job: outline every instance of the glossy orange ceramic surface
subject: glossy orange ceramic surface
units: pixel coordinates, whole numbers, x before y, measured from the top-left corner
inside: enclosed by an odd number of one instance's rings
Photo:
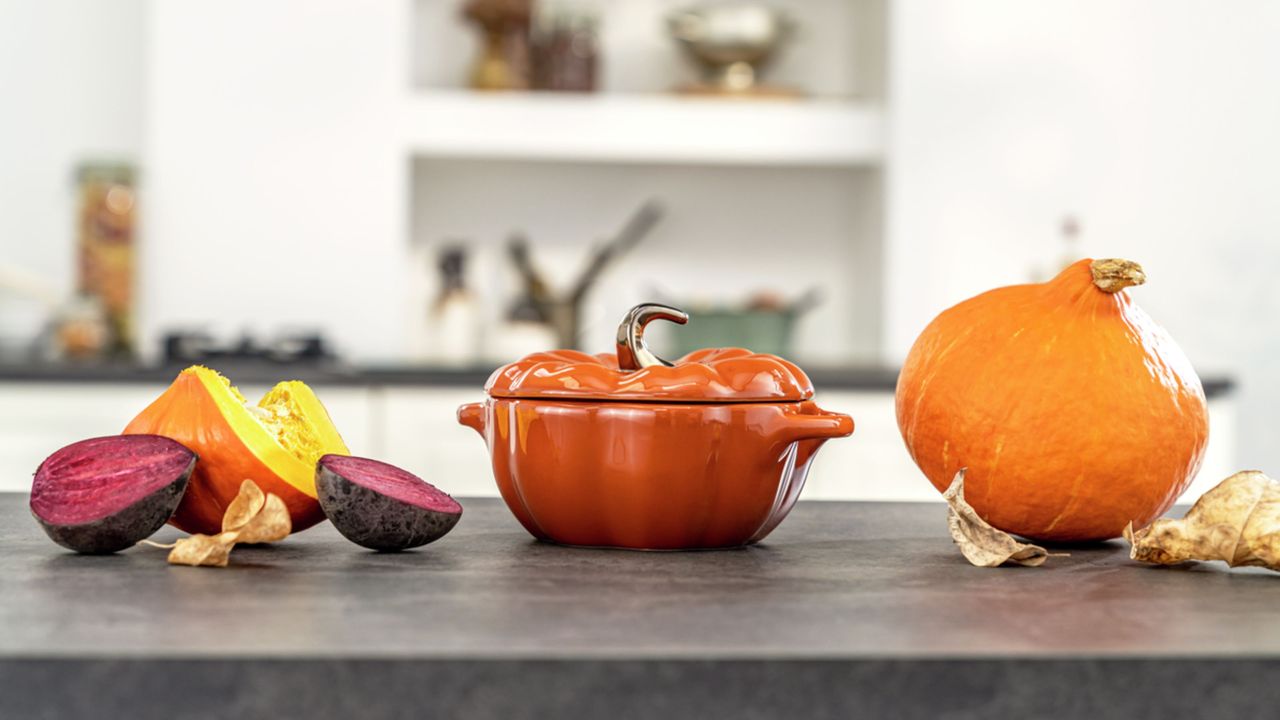
[[[642,402],[565,401],[498,397],[459,408],[459,421],[482,434],[490,450],[494,474],[504,500],[527,530],[540,539],[573,545],[658,549],[683,549],[739,546],[761,540],[784,518],[796,501],[816,451],[827,439],[851,435],[854,423],[849,416],[820,410],[813,402],[689,404]],[[548,353],[559,357],[593,357],[586,354]],[[609,374],[593,370],[602,379]]]
[[[492,397],[587,399],[680,402],[774,402],[807,400],[813,396],[812,384],[800,368],[778,356],[753,353],[741,348],[700,349],[676,361],[673,366],[656,365],[636,370],[622,370],[614,354],[593,355],[577,351],[563,350],[534,354],[498,369],[487,382],[486,389]]]
[[[484,436],[502,497],[525,528],[539,539],[573,545],[657,549],[689,549],[739,546],[761,540],[785,517],[798,498],[815,451],[829,438],[851,435],[854,422],[846,415],[822,411],[811,401],[813,386],[801,369],[780,357],[733,348],[698,350],[673,363],[656,356],[643,341],[646,324],[658,320],[685,324],[690,317],[678,308],[650,303],[631,308],[618,328],[615,356],[564,350],[534,354],[496,370],[486,385],[489,400],[460,407],[459,420]]]

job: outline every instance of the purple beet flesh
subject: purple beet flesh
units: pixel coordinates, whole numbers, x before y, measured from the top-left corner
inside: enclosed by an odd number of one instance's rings
[[[451,530],[461,517],[462,507],[451,497],[411,473],[379,461],[351,456],[325,455],[317,462],[316,485],[319,502],[327,517],[342,534],[354,543],[374,550],[395,551],[421,546],[438,539]]]
[[[37,469],[32,487],[30,505],[33,515],[49,536],[60,545],[81,553],[96,554],[112,553],[129,547],[154,533],[171,517],[182,497],[197,459],[196,454],[172,439],[153,435],[130,435],[88,439],[64,447],[47,458]]]

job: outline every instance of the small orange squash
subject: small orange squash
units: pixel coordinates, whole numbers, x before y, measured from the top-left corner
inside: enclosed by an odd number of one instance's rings
[[[220,532],[223,515],[245,479],[251,479],[264,491],[279,496],[288,508],[295,533],[325,519],[316,496],[315,464],[322,455],[350,453],[320,402],[307,385],[297,381],[280,382],[254,406],[225,378],[209,368],[194,366],[182,371],[170,387],[125,427],[124,434],[156,434],[179,441],[199,456],[182,500],[170,523],[187,532],[213,534]]]
[[[939,491],[944,491],[961,468],[966,468],[965,497],[985,521],[1006,532],[1045,541],[1089,541],[1118,537],[1129,522],[1141,528],[1167,510],[1196,475],[1208,438],[1208,417],[1203,388],[1190,363],[1168,334],[1131,300],[1125,288],[1146,282],[1140,266],[1127,260],[1082,260],[1074,263],[1049,282],[998,288],[944,310],[922,333],[908,354],[897,385],[896,408],[899,427],[914,461]]]

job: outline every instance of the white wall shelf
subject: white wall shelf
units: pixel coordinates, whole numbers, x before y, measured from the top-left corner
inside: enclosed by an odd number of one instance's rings
[[[582,95],[538,93],[485,94],[466,91],[434,90],[418,92],[410,101],[404,130],[411,152],[417,157],[584,161],[593,162],[816,167],[877,166],[883,153],[882,109],[876,104],[831,100],[725,100],[658,95]]]

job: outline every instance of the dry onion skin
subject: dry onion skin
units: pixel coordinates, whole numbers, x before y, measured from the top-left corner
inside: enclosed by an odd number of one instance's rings
[[[170,564],[222,567],[228,566],[231,549],[238,543],[262,543],[282,540],[290,534],[292,527],[289,511],[283,500],[275,494],[263,492],[259,486],[251,480],[245,478],[237,495],[226,509],[222,522],[222,531],[216,535],[195,534],[182,538],[170,545],[147,542],[155,547],[172,548],[167,558]]]
[[[1174,565],[1192,561],[1224,561],[1229,567],[1256,566],[1280,572],[1280,483],[1259,471],[1243,471],[1229,477],[1203,495],[1182,519],[1159,519],[1142,529],[1126,528],[1124,536],[1132,544],[1130,557],[1141,562],[1163,565]]]
[[[992,526],[980,517],[964,498],[964,480],[966,469],[961,469],[955,476],[951,484],[943,494],[948,504],[948,525],[953,539],[964,557],[972,564],[979,567],[997,567],[1007,564],[1034,567],[1041,566],[1051,554],[1041,546],[1018,542],[1011,535]]]

